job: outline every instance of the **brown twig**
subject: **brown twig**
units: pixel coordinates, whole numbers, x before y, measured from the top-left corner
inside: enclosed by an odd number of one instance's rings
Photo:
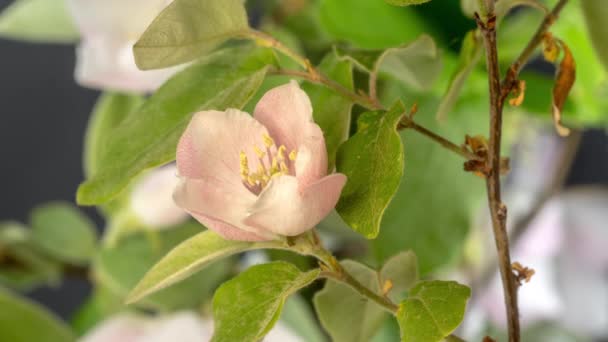
[[[547,15],[526,47],[509,69],[505,78],[501,84],[496,37],[496,17],[493,11],[494,0],[486,0],[486,11],[483,20],[477,15],[475,19],[482,34],[486,51],[486,65],[487,63],[490,95],[490,134],[488,156],[487,190],[493,230],[495,239],[507,313],[509,338],[510,342],[520,342],[519,312],[517,298],[517,282],[512,271],[509,249],[509,242],[506,228],[507,210],[501,199],[500,170],[501,158],[500,154],[502,129],[502,117],[505,100],[518,83],[517,76],[534,51],[542,41],[542,38],[554,21],[567,2],[567,0],[560,0],[553,10]]]

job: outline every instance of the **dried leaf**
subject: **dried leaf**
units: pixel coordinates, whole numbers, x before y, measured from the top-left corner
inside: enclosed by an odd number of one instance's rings
[[[560,136],[568,136],[571,130],[561,124],[561,115],[562,109],[571,90],[576,78],[576,64],[570,49],[568,47],[563,41],[557,40],[563,51],[563,57],[557,70],[555,82],[553,90],[553,119],[556,130]]]
[[[524,80],[519,80],[516,88],[514,90],[513,88],[513,93],[514,97],[509,100],[509,104],[516,107],[521,105],[523,102],[525,97],[526,83]]]

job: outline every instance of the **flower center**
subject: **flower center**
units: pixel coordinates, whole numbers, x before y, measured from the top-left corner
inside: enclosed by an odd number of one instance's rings
[[[286,155],[287,150],[285,146],[281,145],[277,147],[273,139],[269,135],[265,134],[262,136],[266,150],[263,150],[256,145],[252,146],[257,158],[257,168],[255,172],[250,171],[250,165],[248,157],[244,150],[240,152],[240,172],[243,183],[249,190],[255,194],[259,194],[270,181],[273,177],[282,175],[295,174],[295,162],[297,153],[294,149]]]

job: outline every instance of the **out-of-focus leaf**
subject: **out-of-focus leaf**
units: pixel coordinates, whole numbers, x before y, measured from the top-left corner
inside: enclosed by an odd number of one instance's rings
[[[373,251],[380,263],[397,253],[408,249],[414,251],[418,257],[420,274],[424,275],[440,266],[454,261],[461,251],[465,238],[472,223],[472,214],[484,197],[485,189],[483,182],[480,178],[463,171],[463,159],[415,131],[406,129],[401,135],[404,142],[406,171],[398,191],[385,212],[381,225],[381,233],[372,243]],[[434,117],[438,101],[437,97],[431,96],[420,99],[418,113],[415,118],[419,124],[455,142],[464,141],[465,134],[475,135],[487,132],[487,104],[479,95],[467,93],[464,97],[461,105],[457,105],[451,115],[441,125]],[[486,79],[480,81],[487,87]],[[395,92],[402,93],[399,87]]]
[[[464,85],[470,74],[475,68],[483,52],[481,41],[477,35],[476,30],[468,32],[463,41],[460,53],[458,64],[455,69],[449,82],[448,87],[442,99],[436,114],[437,120],[444,120],[449,112],[452,110],[461,92]]]
[[[249,250],[262,248],[273,245],[270,243],[258,243],[227,240],[210,230],[199,233],[179,244],[166,255],[147,272],[144,277],[139,279],[137,285],[131,292],[128,297],[128,302],[134,302],[139,300],[146,296],[172,285],[190,276],[199,271],[212,262],[231,255]]]
[[[79,37],[79,33],[70,14],[65,0],[16,0],[0,14],[0,37],[40,43],[72,43],[77,41]]]
[[[314,314],[309,305],[303,297],[296,295],[292,296],[286,301],[281,314],[281,322],[285,323],[289,328],[307,341],[316,342],[322,342],[327,340],[316,320]]]
[[[320,17],[322,25],[333,38],[347,41],[360,48],[375,49],[382,49],[401,45],[405,42],[415,40],[420,34],[431,31],[412,9],[392,6],[381,0],[351,0],[347,2],[340,0],[323,0],[320,7]]]
[[[70,320],[70,324],[74,330],[79,335],[83,335],[94,327],[99,323],[111,315],[119,312],[124,309],[124,304],[121,297],[116,296],[116,295],[97,283],[92,293],[85,303],[81,306],[79,308]]]
[[[416,254],[411,251],[402,252],[388,259],[382,267],[379,274],[380,286],[384,287],[390,281],[390,290],[388,294],[391,299],[398,301],[402,299],[405,291],[411,288],[418,280],[418,271]]]
[[[384,0],[388,3],[392,5],[401,6],[406,6],[423,4],[432,0]]]
[[[314,302],[317,314],[323,326],[334,342],[367,342],[375,335],[384,320],[388,315],[378,304],[363,297],[353,289],[348,286],[330,279],[328,279],[324,288],[315,295]],[[350,260],[346,260],[341,262],[344,267],[356,280],[376,293],[380,293],[381,287],[378,281],[378,275],[375,271],[364,265]]]
[[[32,237],[34,242],[50,255],[64,262],[75,264],[85,264],[91,259],[95,252],[96,242],[96,232],[94,224],[88,217],[77,208],[68,203],[62,202],[52,202],[36,208],[31,211],[30,224],[32,228]]]
[[[259,341],[270,331],[280,316],[283,305],[288,297],[317,279],[320,270],[318,269],[303,273],[291,264],[282,261],[254,266],[224,284],[216,291],[213,301],[213,312],[215,329],[212,341],[217,342],[250,341]]]
[[[142,35],[133,48],[136,63],[140,69],[144,70],[162,68],[191,61],[201,56],[228,39],[245,34],[249,29],[246,12],[242,0],[175,0],[161,12]]]
[[[581,0],[580,3],[585,17],[585,21],[596,52],[604,66],[605,69],[608,69],[608,27],[605,22],[608,15],[608,6],[606,6],[606,2],[601,0]]]
[[[309,95],[313,108],[313,114],[315,122],[320,126],[323,131],[326,143],[328,156],[328,166],[329,170],[333,170],[337,151],[340,144],[348,138],[351,120],[351,110],[353,105],[352,101],[324,86],[309,83],[305,83],[302,88]],[[339,83],[347,89],[353,90],[354,86],[352,68],[352,63],[348,61],[340,61],[333,51],[325,57],[319,66],[319,70],[326,76]]]
[[[463,319],[467,301],[471,293],[469,288],[455,282],[433,281],[425,281],[412,288],[407,298],[401,303],[397,315],[397,319],[401,328],[401,341],[406,342],[422,341],[435,342],[441,341],[455,330]]]
[[[105,248],[101,250],[94,263],[94,276],[100,283],[123,301],[131,289],[139,282],[149,269],[178,244],[201,231],[201,226],[196,223],[188,223],[183,226],[159,232],[157,236],[138,234],[130,236],[124,239],[114,248]],[[215,288],[227,275],[230,270],[230,263],[227,259],[223,262],[219,262],[209,266],[205,270],[169,288],[163,289],[140,301],[138,305],[145,308],[172,310],[197,307],[203,301],[210,298]]]
[[[128,185],[133,178],[147,169],[162,165],[174,160],[177,143],[192,115],[195,111],[209,109],[224,110],[228,108],[241,108],[257,90],[265,77],[267,66],[275,63],[274,53],[270,50],[247,45],[219,51],[205,58],[174,76],[168,81],[137,110],[130,113],[113,132],[112,136],[108,140],[98,163],[102,168],[78,188],[77,202],[84,205],[100,204],[109,201]]]
[[[358,120],[358,132],[342,145],[338,151],[336,162],[338,172],[343,173],[349,178],[336,207],[337,212],[352,229],[368,238],[375,238],[380,230],[380,224],[386,209],[396,192],[404,172],[403,157],[403,145],[396,130],[398,122],[405,111],[403,104],[399,102],[388,111],[365,112]]]
[[[61,321],[51,313],[39,305],[4,289],[0,288],[0,341],[21,342],[43,341],[48,342],[67,342],[74,341],[77,339],[67,325]]]

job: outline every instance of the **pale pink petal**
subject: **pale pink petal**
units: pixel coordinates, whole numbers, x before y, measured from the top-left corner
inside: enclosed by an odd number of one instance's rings
[[[327,175],[328,162],[327,159],[327,152],[323,134],[319,126],[313,123],[308,125],[309,129],[309,133],[304,139],[297,152],[295,164],[296,176],[302,189],[322,178]]]
[[[220,220],[210,217],[192,212],[190,213],[193,217],[202,224],[209,229],[212,230],[220,235],[225,239],[229,240],[242,241],[251,241],[251,242],[271,240],[273,238],[266,238],[253,233],[242,230]]]
[[[147,92],[155,90],[170,77],[182,68],[181,66],[158,70],[141,71],[137,68],[132,51],[134,40],[127,40],[99,34],[85,37],[78,47],[75,74],[76,81],[83,86],[99,89],[107,89],[134,92]]]
[[[307,95],[294,80],[289,83],[275,88],[269,91],[261,98],[256,107],[254,113],[254,117],[265,126],[278,145],[285,145],[288,152],[298,149],[308,131],[308,126],[313,122],[311,102]]]
[[[117,342],[137,342],[143,336],[150,327],[150,322],[144,317],[138,316],[131,314],[120,314],[105,320],[96,326],[83,337],[80,340],[80,342],[106,342],[110,341]]]
[[[245,220],[246,224],[281,235],[294,236],[302,233],[312,228],[328,215],[335,206],[340,196],[341,191],[346,181],[346,176],[342,174],[332,174],[300,191],[298,181],[294,176],[282,176],[274,178],[263,192],[251,210],[251,215]]]
[[[187,178],[214,178],[221,183],[225,183],[229,185],[243,187],[240,172],[240,153],[244,152],[248,155],[250,169],[255,170],[258,164],[253,146],[264,147],[263,136],[268,133],[265,127],[255,120],[248,114],[235,109],[229,109],[225,112],[217,111],[204,111],[195,114],[186,130],[182,136],[178,144],[176,157],[179,174]]]

